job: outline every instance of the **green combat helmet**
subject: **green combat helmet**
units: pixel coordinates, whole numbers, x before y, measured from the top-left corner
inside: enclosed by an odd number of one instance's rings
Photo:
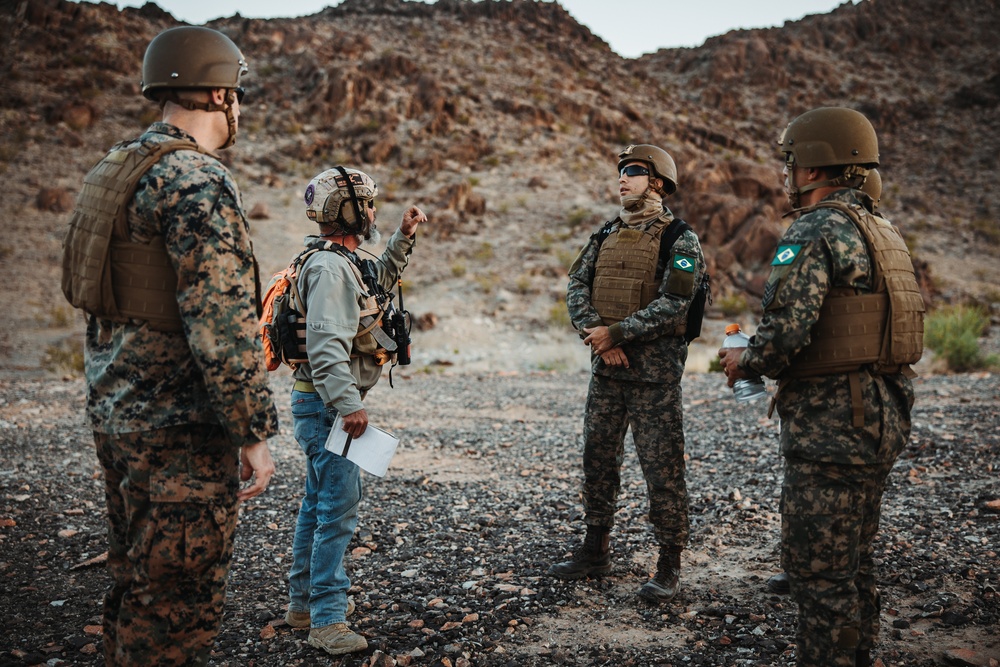
[[[879,165],[878,141],[874,128],[864,115],[854,110],[841,107],[824,107],[809,111],[795,118],[783,131],[778,141],[779,148],[785,155],[787,169],[790,175],[795,166],[806,168],[844,167],[844,173],[836,178],[811,184],[800,189],[789,183],[789,198],[793,208],[798,208],[801,194],[820,187],[835,186],[859,187],[869,170]]]
[[[229,147],[235,143],[237,124],[232,108],[235,101],[242,100],[244,90],[240,86],[240,79],[248,70],[247,63],[238,47],[230,38],[216,30],[195,26],[182,26],[165,30],[156,36],[147,47],[143,60],[141,90],[145,98],[162,103],[169,101],[191,110],[225,111],[229,125],[229,139],[221,148]],[[198,103],[178,96],[178,90],[217,88],[229,90],[225,104]]]
[[[619,153],[618,172],[620,173],[625,164],[632,161],[640,161],[648,164],[654,175],[664,181],[662,194],[667,195],[673,194],[677,188],[677,169],[673,159],[664,149],[648,144],[640,144],[638,145],[629,145]]]
[[[358,170],[339,166],[327,170],[314,177],[307,186],[304,195],[307,217],[317,223],[340,227],[346,234],[355,234],[370,238],[372,225],[363,209],[365,205],[372,207],[378,194],[378,186],[370,176]]]

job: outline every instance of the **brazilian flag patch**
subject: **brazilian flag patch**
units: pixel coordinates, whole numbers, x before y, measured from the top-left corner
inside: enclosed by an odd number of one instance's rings
[[[673,268],[690,273],[694,273],[695,265],[691,258],[682,255],[676,254],[673,257],[673,262],[672,264]]]
[[[800,245],[779,245],[777,249],[776,254],[772,262],[771,266],[787,266],[793,263],[798,256],[802,246]]]

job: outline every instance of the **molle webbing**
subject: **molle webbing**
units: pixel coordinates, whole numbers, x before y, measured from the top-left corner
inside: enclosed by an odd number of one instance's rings
[[[162,237],[154,237],[149,244],[113,241],[110,248],[112,283],[115,301],[122,316],[127,318],[148,321],[149,328],[158,331],[170,331],[179,332],[183,330],[176,294],[177,288],[177,275],[171,263]]]
[[[183,330],[176,296],[177,278],[161,236],[146,244],[129,242],[127,210],[142,176],[165,154],[179,150],[193,150],[211,154],[192,141],[171,140],[162,142],[144,141],[128,149],[126,143],[118,144],[85,177],[64,245],[62,287],[64,293],[72,305],[98,317],[118,322],[134,319],[147,321],[152,330],[178,332]]]
[[[621,321],[633,313],[646,306],[656,298],[659,285],[656,274],[660,250],[660,238],[666,226],[661,220],[644,230],[621,226],[609,235],[600,248],[596,264],[591,303],[607,326]]]
[[[862,365],[876,362],[880,355],[884,336],[889,304],[887,293],[855,295],[853,289],[831,291],[824,301],[819,318],[811,333],[811,343],[798,354],[784,376],[789,377],[804,377],[852,372],[859,369]]]
[[[850,289],[832,290],[824,302],[819,319],[812,330],[812,342],[793,360],[787,376],[800,377],[850,372],[870,363],[875,373],[898,373],[921,358],[923,347],[923,315],[925,308],[908,251],[898,230],[883,218],[875,216],[859,206],[853,206],[837,201],[825,201],[804,211],[822,208],[833,208],[846,214],[862,234],[872,258],[872,294],[854,295]]]

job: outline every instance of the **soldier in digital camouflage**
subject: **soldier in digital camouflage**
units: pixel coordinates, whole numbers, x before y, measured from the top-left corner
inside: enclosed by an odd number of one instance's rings
[[[684,337],[687,314],[706,267],[698,237],[664,205],[663,198],[677,191],[677,170],[670,154],[655,145],[630,145],[619,154],[618,181],[622,208],[618,216],[589,239],[570,269],[566,302],[572,323],[592,352],[592,371],[584,421],[583,444],[585,540],[569,560],[551,565],[549,575],[563,579],[578,579],[611,571],[610,533],[614,522],[626,432],[630,427],[647,486],[650,520],[659,551],[655,575],[637,591],[641,598],[654,603],[670,601],[679,589],[680,557],[689,537],[688,499],[685,478],[681,380],[687,357],[687,342]]]
[[[860,190],[879,159],[877,138],[870,122],[861,113],[845,108],[819,108],[803,114],[789,124],[779,142],[786,159],[786,190],[797,217],[778,244],[765,290],[762,319],[747,347],[718,350],[729,385],[749,375],[763,375],[780,380],[774,402],[780,417],[780,446],[785,461],[781,505],[782,563],[799,610],[796,649],[798,667],[865,667],[871,665],[879,629],[879,602],[873,552],[887,476],[910,435],[913,395],[910,366],[922,353],[923,304],[908,252],[897,230],[886,219],[871,214],[872,199]]]
[[[235,44],[226,35],[203,27],[180,27],[164,31],[150,42],[143,61],[143,94],[161,105],[162,118],[137,139],[118,144],[85,178],[64,246],[63,288],[70,302],[88,312],[85,346],[88,418],[105,478],[109,526],[108,568],[113,582],[104,602],[104,652],[107,665],[206,665],[221,622],[239,503],[264,491],[275,468],[265,439],[277,434],[277,418],[256,333],[258,281],[248,225],[235,180],[212,151],[230,146],[235,140],[243,91],[238,85],[247,65]]]
[[[878,169],[872,168],[869,172],[859,189],[861,193],[860,201],[870,213],[884,217],[879,208],[882,189],[882,181]],[[767,590],[778,595],[786,595],[790,593],[790,586],[787,572],[781,572],[768,578],[766,585]]]

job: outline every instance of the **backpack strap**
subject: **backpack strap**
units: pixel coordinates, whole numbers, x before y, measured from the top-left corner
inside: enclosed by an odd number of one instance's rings
[[[658,264],[657,268],[658,274],[662,275],[663,270],[665,270],[667,260],[672,248],[681,235],[686,231],[692,230],[690,225],[680,218],[675,218],[666,229],[661,237]]]
[[[675,243],[684,232],[692,229],[684,220],[678,218],[674,218],[661,237],[658,264],[658,273],[660,267],[664,267],[667,256]],[[620,219],[616,218],[615,220],[608,221],[596,232],[591,237],[599,249],[608,236],[610,235],[615,225]]]

